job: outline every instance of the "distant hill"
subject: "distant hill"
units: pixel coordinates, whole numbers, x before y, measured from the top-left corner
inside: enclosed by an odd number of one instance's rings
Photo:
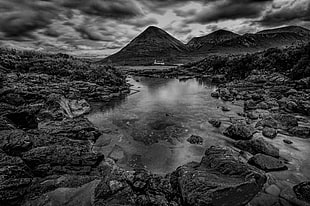
[[[160,61],[163,60],[166,64],[185,63],[202,60],[209,55],[225,55],[251,53],[265,50],[269,48],[283,48],[299,46],[310,42],[310,30],[297,26],[291,26],[265,30],[256,33],[240,35],[226,30],[219,30],[204,36],[191,39],[186,45],[176,39],[166,32],[159,28],[151,26],[139,35],[120,51],[108,57],[101,61],[102,63],[111,62],[115,64],[126,65],[151,65],[155,59]]]
[[[172,63],[180,54],[183,54],[188,52],[187,46],[163,30],[154,26],[150,26],[127,45],[123,49],[116,53],[104,59],[113,63],[119,63],[124,65],[128,64],[132,65],[143,64],[152,64],[155,60],[168,62]]]
[[[188,42],[187,45],[190,50],[194,50],[199,49],[202,47],[207,48],[223,42],[237,37],[241,35],[239,35],[230,31],[224,30],[218,30],[216,31],[211,33],[207,35],[199,37],[195,37]]]

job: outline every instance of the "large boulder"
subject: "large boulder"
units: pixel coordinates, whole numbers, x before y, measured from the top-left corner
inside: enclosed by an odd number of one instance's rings
[[[274,139],[277,135],[277,130],[273,128],[268,127],[264,127],[262,132],[263,136],[268,137],[266,138]]]
[[[260,138],[256,138],[251,140],[241,140],[236,142],[235,145],[238,148],[242,150],[244,150],[254,155],[260,153],[275,157],[279,157],[279,149],[277,148],[273,145],[265,140],[261,137]]]
[[[90,173],[104,158],[102,154],[96,154],[91,152],[88,148],[68,146],[53,145],[51,146],[39,147],[35,148],[23,153],[22,158],[32,170],[36,176],[44,176],[56,174],[73,174],[86,175]]]
[[[252,199],[262,188],[266,180],[265,175],[260,171],[248,165],[239,158],[238,152],[232,150],[231,148],[218,146],[212,146],[206,150],[205,154],[200,163],[190,163],[180,167],[176,171],[172,173],[172,181],[175,188],[180,191],[181,195],[182,195],[183,205],[193,206],[212,205],[244,205]]]
[[[278,128],[285,130],[287,130],[291,128],[299,126],[298,125],[298,120],[294,115],[288,114],[277,114],[272,117],[278,122]]]
[[[280,160],[275,158],[274,157],[263,154],[256,154],[256,155],[249,159],[248,163],[257,167],[260,169],[261,169],[268,172],[273,171],[277,171],[284,170],[288,169],[286,165]]]
[[[223,134],[226,136],[236,140],[247,140],[251,139],[254,133],[255,133],[255,129],[251,126],[246,124],[240,123],[236,123],[234,124],[233,124],[227,128],[226,129]]]
[[[310,183],[309,181],[307,182],[303,182],[299,184],[294,186],[293,189],[298,198],[309,203],[310,203]]]
[[[26,192],[27,187],[31,184],[32,180],[32,175],[27,165],[23,162],[21,158],[9,156],[0,150],[0,205],[18,205],[18,203]]]

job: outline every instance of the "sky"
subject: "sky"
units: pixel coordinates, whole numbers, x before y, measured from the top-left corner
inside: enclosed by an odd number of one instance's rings
[[[264,29],[293,25],[301,26],[310,29],[310,0],[190,0],[82,0],[0,0],[0,47],[11,47],[19,49],[33,49],[41,51],[64,52],[84,56],[98,56],[102,57],[110,55],[118,51],[149,26],[153,25],[162,28],[185,44],[193,37],[205,35],[219,29],[226,29],[241,34],[257,32]]]

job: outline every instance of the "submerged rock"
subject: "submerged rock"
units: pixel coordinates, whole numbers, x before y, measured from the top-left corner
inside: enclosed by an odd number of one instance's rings
[[[267,137],[268,138],[274,139],[277,135],[277,130],[273,128],[268,127],[264,127],[264,128],[262,132],[263,136]]]
[[[208,122],[213,126],[217,128],[219,128],[221,125],[221,121],[216,119],[210,119]]]
[[[223,134],[226,136],[236,140],[250,140],[255,132],[255,129],[251,126],[246,124],[240,123],[236,123],[234,124],[233,124],[227,128],[226,129]]]
[[[250,153],[254,155],[260,153],[264,154],[278,158],[279,156],[279,149],[277,148],[273,145],[265,140],[261,137],[260,138],[256,138],[251,140],[241,140],[236,142],[235,145],[238,148],[242,150],[248,151]]]
[[[227,147],[214,146],[207,149],[200,163],[190,163],[180,167],[176,171],[172,173],[173,186],[179,190],[183,201],[183,205],[195,206],[212,205],[244,205],[252,199],[261,189],[266,180],[265,174],[241,161],[238,156],[239,153]]]
[[[202,145],[203,143],[203,138],[197,135],[192,135],[186,140],[190,143],[193,144],[198,144]]]
[[[260,169],[261,169],[268,172],[273,171],[287,170],[288,169],[286,165],[280,160],[275,158],[274,157],[263,154],[256,154],[256,155],[249,159],[248,163],[257,167]]]

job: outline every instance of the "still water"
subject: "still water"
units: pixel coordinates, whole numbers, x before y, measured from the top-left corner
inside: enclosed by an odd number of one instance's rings
[[[230,118],[238,118],[236,113],[242,111],[242,107],[213,98],[209,95],[217,88],[206,80],[200,79],[192,79],[185,81],[181,81],[177,79],[165,79],[153,78],[133,77],[129,79],[129,83],[133,85],[131,94],[123,99],[119,99],[105,104],[96,104],[93,112],[88,116],[89,120],[102,130],[106,132],[97,142],[94,149],[119,160],[116,162],[123,167],[130,169],[139,168],[145,168],[153,172],[161,174],[173,171],[180,165],[193,161],[200,161],[206,148],[212,145],[223,144],[229,144],[229,141],[221,134],[223,126],[219,129],[213,127],[208,123],[208,119],[215,118],[222,120],[224,126],[228,123]],[[201,136],[204,140],[203,145],[192,145],[185,140],[193,134]],[[232,110],[229,112],[223,112],[220,107],[225,105]]]
[[[105,132],[94,145],[93,150],[103,153],[106,157],[110,157],[117,160],[117,164],[126,169],[135,169],[144,168],[158,174],[164,174],[173,171],[179,166],[192,161],[200,161],[204,153],[205,149],[213,145],[231,145],[231,140],[222,135],[223,130],[228,127],[231,121],[241,119],[242,118],[236,114],[243,111],[242,102],[233,104],[211,97],[211,92],[217,88],[204,79],[192,79],[185,81],[181,81],[177,79],[167,79],[136,77],[132,77],[127,80],[132,86],[131,94],[125,97],[110,102],[93,105],[93,111],[88,115],[88,119]],[[310,144],[309,140],[286,136],[279,134],[277,138],[273,140],[265,139],[273,144],[280,149],[280,154],[289,167],[288,171],[276,173],[277,179],[298,183],[302,180],[310,180]],[[200,135],[204,140],[202,145],[193,145],[186,141],[192,135]],[[214,118],[221,120],[223,125],[219,128],[214,128],[207,121]],[[287,137],[295,143],[292,145],[287,145],[282,142]],[[221,108],[223,106],[230,108],[230,112],[223,112]],[[254,136],[262,136],[260,132]]]

